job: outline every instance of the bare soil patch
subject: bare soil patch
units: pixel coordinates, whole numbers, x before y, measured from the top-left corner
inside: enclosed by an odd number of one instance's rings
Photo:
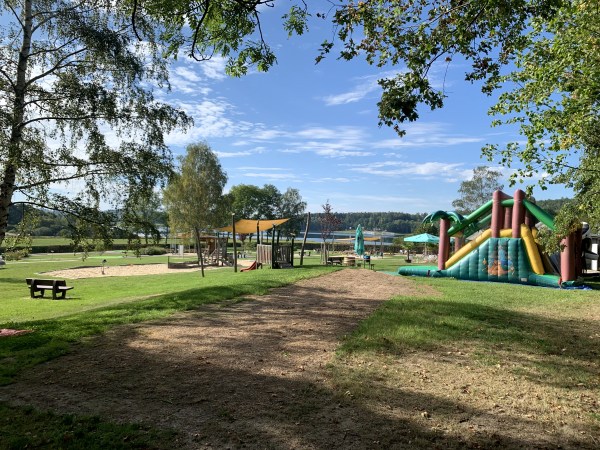
[[[361,269],[347,269],[274,290],[268,295],[212,305],[163,320],[118,328],[77,348],[73,353],[35,368],[14,384],[0,389],[0,400],[65,413],[96,415],[118,422],[138,422],[179,432],[173,448],[341,449],[408,448],[594,448],[595,439],[570,425],[537,418],[545,407],[568,408],[569,399],[556,399],[555,405],[543,405],[529,385],[501,369],[478,367],[469,359],[468,348],[439,354],[415,353],[395,359],[385,356],[335,358],[334,353],[341,339],[386,300],[397,295],[436,295],[431,289],[407,279]],[[359,390],[353,378],[367,380]]]

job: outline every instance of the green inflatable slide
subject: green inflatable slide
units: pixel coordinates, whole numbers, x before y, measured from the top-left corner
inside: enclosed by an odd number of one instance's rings
[[[440,270],[435,266],[403,266],[398,269],[398,274],[437,277],[451,277],[462,280],[500,282],[518,284],[527,284],[539,286],[554,287],[564,286],[558,275],[544,274],[537,274],[532,270],[530,260],[526,246],[521,238],[489,238],[447,269]]]

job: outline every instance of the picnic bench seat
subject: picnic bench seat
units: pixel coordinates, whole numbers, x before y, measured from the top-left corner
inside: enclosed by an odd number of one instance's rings
[[[46,290],[52,291],[52,299],[57,299],[59,298],[64,299],[67,291],[74,288],[73,286],[67,286],[65,280],[39,279],[31,278],[27,278],[26,281],[30,289],[30,294],[31,298],[43,298]],[[41,293],[38,296],[37,293]]]
[[[327,258],[327,265],[334,265],[334,264],[338,265],[342,265],[342,264],[344,257],[342,256],[331,256]]]

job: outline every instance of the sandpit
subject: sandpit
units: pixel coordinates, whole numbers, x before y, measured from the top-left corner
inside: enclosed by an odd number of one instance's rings
[[[128,276],[137,276],[178,273],[191,272],[196,272],[200,271],[200,267],[169,269],[166,263],[160,264],[135,264],[108,266],[81,267],[48,272],[43,273],[47,276],[68,279],[75,279],[105,277]],[[231,269],[231,266],[205,266],[204,270]],[[246,267],[252,264],[253,260],[238,260],[238,267]]]

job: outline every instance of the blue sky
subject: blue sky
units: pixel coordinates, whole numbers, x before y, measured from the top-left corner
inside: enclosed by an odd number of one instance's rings
[[[276,185],[282,193],[289,187],[297,188],[308,205],[308,212],[322,212],[321,205],[329,200],[335,212],[368,211],[430,212],[440,209],[450,210],[461,181],[470,178],[474,167],[484,164],[498,167],[480,157],[482,146],[487,143],[501,144],[520,139],[513,128],[491,128],[487,111],[495,100],[480,93],[479,86],[463,82],[466,65],[453,62],[449,67],[441,66],[432,72],[432,80],[448,94],[444,109],[432,112],[422,107],[419,121],[406,125],[407,135],[400,139],[391,128],[378,128],[377,103],[381,92],[376,79],[403,69],[399,67],[376,68],[359,59],[350,62],[337,60],[334,53],[318,65],[314,63],[320,42],[332,36],[331,25],[324,21],[312,24],[307,34],[289,39],[282,30],[280,17],[285,11],[282,5],[264,10],[262,28],[266,39],[277,51],[278,63],[267,73],[253,72],[242,78],[228,78],[224,72],[224,61],[219,57],[207,62],[196,62],[182,57],[172,66],[171,73],[172,91],[157,97],[182,108],[195,119],[195,126],[185,134],[173,134],[166,140],[176,155],[183,154],[187,144],[205,140],[216,151],[229,178],[227,189],[235,184]],[[547,191],[536,190],[533,195],[539,199],[569,196],[569,192],[560,187],[552,187]],[[510,189],[505,181],[505,191],[510,194],[520,185]]]

